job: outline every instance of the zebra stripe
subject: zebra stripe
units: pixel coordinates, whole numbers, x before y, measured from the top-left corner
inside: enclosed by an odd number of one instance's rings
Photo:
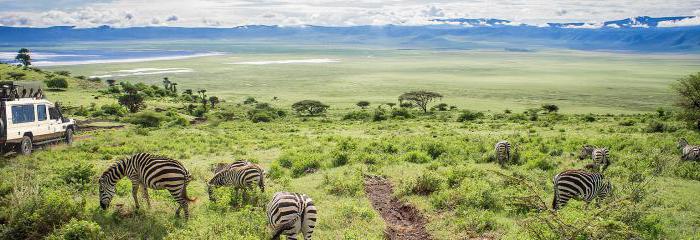
[[[609,155],[609,150],[606,148],[597,148],[591,145],[586,145],[582,147],[581,152],[578,159],[582,160],[590,156],[593,161],[596,171],[604,171],[608,168],[610,164]]]
[[[557,175],[553,178],[554,188],[554,196],[552,205],[553,209],[557,210],[562,207],[572,198],[578,198],[584,200],[587,204],[595,198],[605,198],[611,191],[611,184],[604,180],[602,173],[594,173],[577,170],[568,170]]]
[[[296,234],[301,231],[305,240],[310,240],[316,224],[317,218],[317,210],[311,198],[304,194],[285,192],[277,192],[267,206],[267,213],[268,221],[273,231],[273,240],[279,239],[281,235],[286,235],[288,240],[297,240]]]
[[[694,145],[690,145],[686,139],[685,138],[681,138],[678,143],[678,147],[682,150],[682,154],[681,159],[684,160],[700,160],[700,146]]]
[[[179,216],[180,211],[184,209],[185,218],[189,217],[188,203],[195,200],[187,197],[187,185],[192,179],[191,175],[185,167],[178,161],[165,157],[153,155],[146,153],[138,153],[129,158],[121,160],[110,166],[101,176],[99,180],[100,202],[100,206],[105,209],[109,206],[112,199],[115,194],[115,187],[117,182],[125,176],[132,182],[132,194],[135,202],[136,208],[140,208],[139,202],[137,197],[139,188],[143,191],[148,206],[150,207],[150,202],[147,187],[158,190],[167,189],[179,205],[176,211],[176,216]]]
[[[260,189],[264,192],[264,172],[260,166],[249,162],[239,161],[233,163],[223,170],[217,172],[211,180],[207,183],[209,197],[211,201],[216,201],[213,192],[213,187],[228,186],[232,186],[237,196],[239,189],[243,189],[243,199],[247,199],[247,191],[256,181]]]
[[[254,164],[250,162],[242,160],[238,160],[232,163],[219,163],[213,166],[212,171],[215,173],[217,173],[225,169],[232,168],[241,167],[250,164]]]
[[[496,158],[498,162],[501,166],[505,166],[506,163],[510,162],[510,154],[511,148],[510,143],[504,140],[500,141],[495,144],[495,148]]]

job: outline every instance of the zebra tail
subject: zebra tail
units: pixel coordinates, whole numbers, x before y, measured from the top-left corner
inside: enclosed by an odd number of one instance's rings
[[[291,219],[276,226],[275,231],[273,235],[272,240],[279,240],[283,232],[293,227],[297,219],[298,218],[293,218],[295,219]]]
[[[184,184],[182,194],[185,199],[190,202],[196,202],[197,200],[197,198],[190,198],[187,193],[187,187],[188,183],[192,180],[192,177],[189,173],[186,177],[186,181]]]

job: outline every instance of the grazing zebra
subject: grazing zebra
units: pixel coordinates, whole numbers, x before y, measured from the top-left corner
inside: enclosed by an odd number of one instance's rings
[[[215,173],[217,173],[222,170],[229,168],[236,167],[240,167],[245,165],[252,164],[251,162],[242,160],[238,160],[232,163],[218,163],[212,167],[212,171]]]
[[[500,141],[495,144],[495,148],[496,158],[498,162],[501,166],[505,166],[506,163],[510,162],[510,155],[511,147],[510,143],[504,140]]]
[[[132,183],[132,193],[137,210],[140,206],[137,196],[140,187],[143,191],[147,204],[150,208],[150,202],[147,187],[158,190],[167,189],[179,205],[176,211],[176,216],[179,216],[180,211],[184,209],[184,214],[187,219],[189,216],[188,203],[194,201],[187,196],[187,185],[192,179],[191,175],[185,167],[178,161],[164,157],[153,155],[146,153],[138,153],[129,158],[118,161],[107,169],[101,176],[99,180],[100,202],[101,209],[106,209],[109,205],[115,193],[115,184],[126,175]]]
[[[571,198],[576,198],[584,200],[588,203],[597,197],[600,199],[604,198],[611,193],[611,184],[604,180],[602,173],[587,172],[580,170],[567,170],[557,175],[553,178],[554,188],[553,209],[557,210],[564,206]]]
[[[597,148],[591,145],[583,146],[579,155],[579,159],[582,160],[590,156],[594,163],[597,170],[604,171],[607,169],[610,164],[609,155],[609,150],[606,148]],[[600,169],[601,167],[602,165],[602,169]]]
[[[694,145],[690,145],[686,139],[685,138],[681,138],[678,143],[678,148],[682,150],[682,154],[681,159],[684,160],[700,160],[700,146]]]
[[[243,199],[247,200],[247,190],[256,182],[263,193],[264,191],[264,172],[259,165],[243,161],[238,161],[229,165],[216,173],[212,179],[207,183],[209,197],[211,201],[216,201],[213,192],[213,187],[224,186],[233,186],[234,194],[238,195],[239,190],[243,189]]]
[[[279,239],[281,235],[286,235],[288,240],[297,240],[296,234],[301,231],[305,240],[310,240],[316,224],[317,216],[317,210],[311,198],[304,194],[284,192],[277,192],[267,206],[267,213],[268,221],[273,231],[273,240]]]

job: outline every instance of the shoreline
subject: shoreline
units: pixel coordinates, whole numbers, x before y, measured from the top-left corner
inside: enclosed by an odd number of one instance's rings
[[[215,56],[219,56],[226,55],[226,53],[218,52],[214,52],[210,53],[205,53],[188,55],[184,55],[161,57],[133,58],[119,59],[88,60],[84,61],[37,61],[32,63],[33,66],[41,67],[64,66],[80,65],[97,64],[125,63],[145,62],[156,61],[177,60],[193,58]]]

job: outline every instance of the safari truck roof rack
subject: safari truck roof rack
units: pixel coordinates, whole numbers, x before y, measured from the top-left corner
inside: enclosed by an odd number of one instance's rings
[[[35,92],[34,88],[30,88],[29,90],[25,87],[18,85],[14,84],[14,82],[10,81],[0,81],[0,101],[12,101],[24,98],[43,99],[44,95],[42,89],[38,87]]]

